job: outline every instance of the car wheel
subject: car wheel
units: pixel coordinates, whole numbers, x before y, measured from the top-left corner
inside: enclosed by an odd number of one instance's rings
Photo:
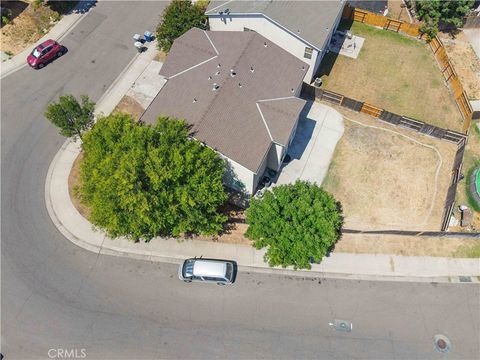
[[[45,65],[42,63],[41,62],[38,66],[38,69],[42,69]]]
[[[193,282],[190,280],[184,280],[184,282],[189,283]]]
[[[57,53],[57,57],[60,57],[64,54],[62,53],[64,52],[60,51],[58,52]]]
[[[217,283],[217,285],[222,285],[222,286],[227,284],[223,283]]]

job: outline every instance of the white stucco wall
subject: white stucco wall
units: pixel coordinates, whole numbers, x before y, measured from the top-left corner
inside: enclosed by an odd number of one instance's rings
[[[285,148],[281,145],[274,143],[272,143],[267,158],[267,167],[276,171],[280,169],[281,164],[285,150]]]
[[[209,15],[209,20],[210,30],[215,31],[244,31],[244,27],[255,31],[269,40],[303,61],[309,65],[309,69],[305,76],[304,81],[310,83],[315,70],[315,64],[317,59],[318,51],[313,49],[312,58],[308,59],[304,57],[305,47],[311,47],[309,44],[299,39],[261,15],[229,15],[225,16],[215,15]]]
[[[255,174],[250,170],[230,159],[220,153],[218,154],[228,162],[227,167],[229,167],[226,172],[224,178],[224,183],[229,187],[236,190],[250,194],[252,194],[256,187],[255,180]]]

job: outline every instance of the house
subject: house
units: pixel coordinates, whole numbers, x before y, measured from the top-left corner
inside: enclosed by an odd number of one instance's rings
[[[168,80],[140,119],[146,123],[153,124],[161,114],[186,120],[192,127],[192,136],[218,152],[227,160],[228,169],[225,179],[226,186],[250,194],[254,193],[267,168],[278,172],[295,133],[299,115],[305,104],[304,100],[298,98],[308,65],[255,32],[242,32],[206,31],[195,28],[190,30],[175,41],[160,72]]]
[[[340,21],[345,3],[345,0],[313,1],[284,1],[280,0],[260,1],[247,1],[235,0],[231,1],[210,1],[206,11],[209,21],[210,31],[255,31],[306,63],[310,66],[303,81],[311,83],[324,55],[327,51],[331,38]]]

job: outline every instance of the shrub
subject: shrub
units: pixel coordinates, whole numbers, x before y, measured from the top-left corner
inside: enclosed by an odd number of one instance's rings
[[[204,9],[200,6],[205,6],[201,4],[199,6],[192,4],[190,0],[173,0],[169,6],[164,11],[161,22],[158,26],[156,35],[159,49],[167,53],[170,49],[175,39],[182,35],[190,29],[194,27],[205,29],[205,25],[207,18],[204,14]]]
[[[91,209],[90,221],[95,225],[105,230],[110,237],[125,236],[136,241],[142,239],[148,242],[152,237],[187,234],[216,234],[222,229],[227,217],[217,211],[227,198],[222,183],[225,164],[218,154],[196,140],[190,140],[187,126],[184,121],[162,117],[154,127],[134,122],[130,115],[119,113],[98,120],[92,130],[85,134],[83,144],[84,156],[80,173],[81,180],[80,193],[81,201]]]
[[[279,265],[283,267],[291,265],[296,269],[301,268],[311,269],[310,261],[320,262],[340,237],[340,232],[343,221],[340,205],[336,201],[333,196],[315,184],[298,180],[295,184],[283,185],[274,187],[272,191],[266,191],[262,199],[252,199],[250,206],[246,213],[249,226],[245,235],[254,241],[254,246],[258,249],[268,247],[265,257],[271,267]]]

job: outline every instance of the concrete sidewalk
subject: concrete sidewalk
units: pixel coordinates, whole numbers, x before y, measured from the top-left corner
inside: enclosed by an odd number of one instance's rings
[[[48,170],[45,187],[45,197],[47,209],[54,224],[65,237],[80,247],[96,253],[135,258],[145,260],[178,263],[186,258],[198,256],[236,260],[241,270],[312,277],[336,277],[358,279],[442,282],[478,282],[480,274],[480,259],[462,259],[427,257],[410,257],[381,255],[334,253],[319,264],[314,264],[311,271],[294,271],[290,269],[271,268],[263,261],[264,251],[259,251],[249,246],[191,240],[179,241],[175,239],[154,239],[149,243],[133,243],[125,239],[110,239],[101,231],[95,231],[90,223],[74,207],[69,195],[68,184],[68,177],[74,162],[81,149],[80,143],[68,139],[54,158]],[[109,114],[116,105],[150,64],[155,52],[148,51],[135,57],[100,100],[95,113]]]
[[[68,14],[63,16],[59,22],[44,36],[35,43],[29,46],[20,53],[1,63],[0,79],[1,79],[19,70],[27,65],[26,59],[29,53],[31,53],[33,49],[43,42],[48,39],[52,39],[60,42],[67,34],[71,30],[83,19],[83,17],[87,15],[88,11],[95,3],[95,1],[80,1],[76,7]]]

